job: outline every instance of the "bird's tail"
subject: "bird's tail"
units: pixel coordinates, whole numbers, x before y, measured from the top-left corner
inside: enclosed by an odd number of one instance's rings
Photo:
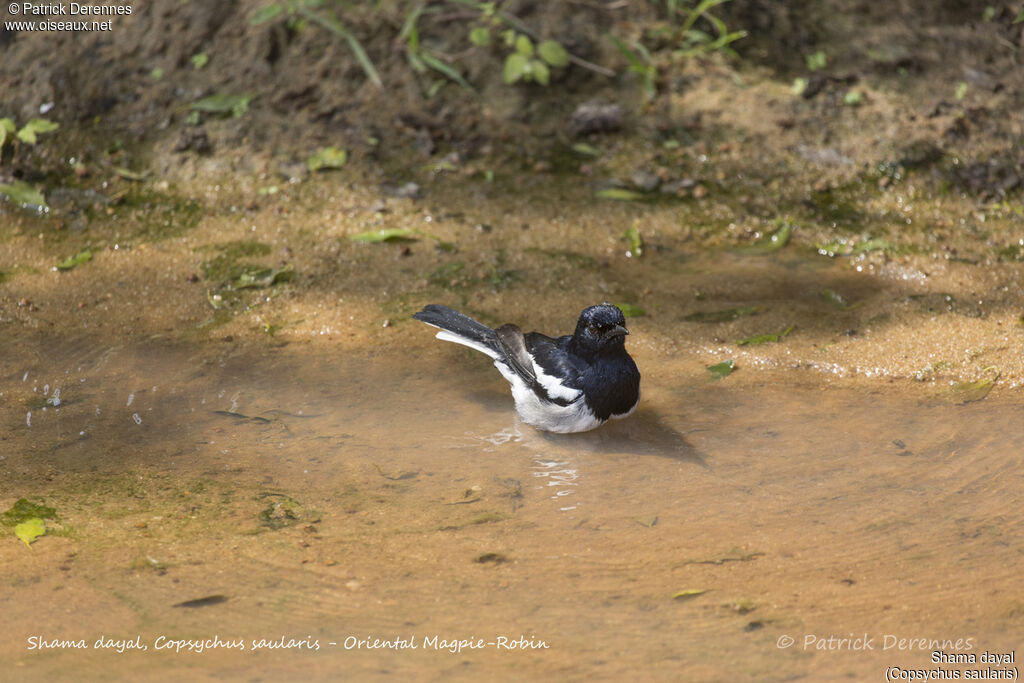
[[[498,341],[495,331],[479,322],[446,306],[434,304],[429,304],[411,317],[442,330],[435,335],[440,339],[464,345],[481,352],[496,360],[503,359],[504,355]]]

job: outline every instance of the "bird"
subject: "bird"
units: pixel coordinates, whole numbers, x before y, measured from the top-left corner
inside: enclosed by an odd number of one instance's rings
[[[581,312],[573,334],[554,338],[535,332],[525,334],[513,323],[493,329],[447,306],[432,303],[414,314],[413,318],[439,329],[436,338],[470,347],[490,357],[498,370],[510,384],[516,410],[522,420],[540,430],[558,433],[573,433],[593,430],[611,419],[625,418],[634,412],[640,400],[640,375],[638,367],[625,348],[625,336],[629,334],[622,311],[616,306],[606,303],[588,307]]]

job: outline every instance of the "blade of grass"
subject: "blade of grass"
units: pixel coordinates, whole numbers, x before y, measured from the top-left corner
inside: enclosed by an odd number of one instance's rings
[[[444,75],[461,86],[465,90],[475,95],[477,91],[453,68],[429,54],[425,52],[421,52],[419,56],[423,63]]]
[[[345,40],[356,57],[367,76],[377,88],[383,88],[383,83],[376,69],[358,39],[346,28],[342,24],[330,10],[326,10],[328,15],[323,15],[308,8],[303,4],[293,3],[292,5],[298,13],[315,23]]]

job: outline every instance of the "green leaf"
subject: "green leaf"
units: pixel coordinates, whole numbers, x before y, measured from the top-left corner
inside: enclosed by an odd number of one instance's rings
[[[461,74],[452,67],[426,52],[424,52],[419,55],[424,64],[444,75],[461,86],[464,89],[472,93],[476,93],[475,89],[463,78]]]
[[[260,271],[242,273],[232,284],[233,289],[261,288],[266,287],[291,280],[294,274],[293,266],[289,265],[276,269],[270,268],[259,270]]]
[[[724,378],[733,372],[735,365],[735,361],[732,359],[727,360],[713,365],[707,366],[707,370],[711,373],[712,380],[719,380]]]
[[[546,40],[541,42],[537,46],[537,53],[540,58],[549,65],[553,67],[564,67],[569,63],[568,54],[561,44],[553,40]]]
[[[307,167],[310,172],[316,172],[323,169],[335,169],[343,167],[346,163],[348,158],[348,154],[346,150],[341,150],[336,147],[331,146],[322,148],[311,156],[307,158]]]
[[[1024,9],[1021,10],[1021,11],[1012,23],[1015,24],[1019,23],[1024,22]]]
[[[653,515],[636,519],[638,523],[645,527],[650,528],[654,527],[658,521],[658,516]]]
[[[247,111],[249,104],[255,96],[251,94],[238,95],[216,94],[195,101],[190,105],[192,110],[201,112],[225,115],[230,113],[233,117],[239,117]]]
[[[534,47],[530,38],[520,33],[516,38],[515,47],[517,53],[527,57],[532,57],[534,53]]]
[[[824,256],[832,257],[848,255],[852,253],[852,249],[846,242],[837,240],[829,243],[819,244],[817,246],[817,253]]]
[[[283,11],[283,7],[276,3],[272,3],[255,12],[250,19],[250,25],[258,25],[269,21],[277,17]]]
[[[194,69],[199,70],[205,67],[205,66],[209,61],[209,56],[205,53],[199,53],[192,56],[191,61]]]
[[[626,303],[615,304],[622,312],[624,316],[628,318],[633,317],[641,317],[647,314],[645,310],[637,306]]]
[[[641,236],[637,226],[634,224],[622,235],[629,245],[628,255],[631,257],[640,257],[643,253],[643,244]]]
[[[597,157],[601,154],[598,149],[586,143],[575,143],[571,148],[573,152],[583,156]]]
[[[783,247],[788,243],[792,230],[793,225],[787,222],[783,222],[775,231],[752,244],[742,246],[732,249],[733,253],[745,255],[764,255],[777,251]]]
[[[58,270],[70,270],[93,259],[93,253],[89,250],[85,250],[59,263],[57,266]]]
[[[549,84],[550,76],[549,70],[546,64],[542,61],[534,59],[530,61],[530,69],[533,79],[540,84],[545,86]]]
[[[6,195],[10,200],[22,206],[37,207],[48,208],[43,194],[28,184],[21,180],[16,180],[11,184],[0,184],[0,194]]]
[[[371,231],[350,235],[348,239],[359,242],[370,243],[397,242],[407,242],[416,241],[416,238],[412,236],[415,232],[411,229],[405,228],[389,228],[376,231]]]
[[[966,96],[969,90],[969,85],[965,82],[961,82],[957,84],[954,95],[956,100],[963,100]]]
[[[863,93],[858,90],[850,90],[845,95],[843,99],[844,104],[851,106],[857,106],[863,103],[864,97]]]
[[[985,398],[1001,375],[1000,371],[993,366],[984,369],[982,373],[990,373],[994,371],[994,375],[974,382],[958,382],[952,385],[952,390],[957,401],[961,404],[972,402],[979,401]]]
[[[853,248],[852,253],[855,254],[860,254],[873,251],[888,250],[892,248],[892,244],[883,239],[876,238],[860,242]]]
[[[683,320],[689,322],[711,323],[726,322],[742,317],[756,314],[765,309],[761,306],[749,306],[737,308],[706,312],[695,312],[684,317]]]
[[[848,310],[857,306],[859,304],[850,304],[848,300],[836,291],[831,289],[826,289],[819,292],[820,297],[826,301],[844,310]]]
[[[802,77],[796,77],[791,87],[791,93],[797,96],[802,95],[806,90],[809,84],[807,79]]]
[[[676,592],[672,597],[675,600],[685,600],[694,598],[707,592],[705,589],[687,589]]]
[[[864,240],[852,246],[845,241],[839,240],[828,243],[817,245],[818,254],[831,257],[855,255],[876,251],[883,251],[893,249],[893,245],[886,240],[878,238]]]
[[[146,179],[148,172],[135,172],[125,168],[116,166],[111,168],[117,175],[128,180],[135,181],[142,181]]]
[[[489,45],[491,41],[491,34],[489,28],[479,26],[472,29],[469,34],[469,39],[472,44],[482,47],[485,47]]]
[[[609,38],[623,56],[631,64],[630,69],[636,71],[640,72],[647,68],[648,64],[641,60],[637,53],[621,40],[610,34]]]
[[[621,201],[634,201],[646,199],[645,194],[622,188],[615,188],[613,187],[600,190],[596,192],[596,197],[604,199],[609,199]]]
[[[827,54],[823,51],[818,51],[806,56],[806,62],[807,66],[810,71],[816,71],[824,68],[827,64]]]
[[[2,150],[8,138],[15,132],[16,128],[14,121],[10,118],[4,117],[6,118],[0,118],[0,159],[2,159]]]
[[[59,128],[59,124],[42,118],[36,118],[29,121],[22,129],[17,132],[17,138],[27,144],[34,145],[37,141],[37,135],[51,132]]]
[[[758,345],[777,342],[789,335],[795,326],[791,325],[779,333],[772,333],[759,335],[736,341],[735,343],[740,346],[753,345]]]
[[[154,80],[158,81],[163,79],[164,74],[164,70],[159,67],[154,67],[150,73],[150,77]]]
[[[45,523],[43,519],[37,518],[32,518],[16,526],[14,530],[16,536],[29,547],[35,539],[46,533]]]
[[[512,84],[522,79],[525,74],[529,71],[529,59],[525,56],[517,52],[509,55],[504,62],[503,71],[503,80],[508,84]]]

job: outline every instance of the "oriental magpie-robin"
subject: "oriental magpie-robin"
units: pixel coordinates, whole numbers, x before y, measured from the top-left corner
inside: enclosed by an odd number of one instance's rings
[[[436,338],[468,346],[491,357],[497,369],[510,383],[516,408],[523,421],[545,431],[563,433],[582,432],[596,428],[611,418],[622,418],[632,414],[639,401],[640,374],[636,365],[625,349],[624,338],[628,333],[622,311],[611,304],[593,305],[581,312],[574,334],[553,338],[534,332],[525,334],[513,323],[492,329],[446,306],[431,304],[412,317],[440,329]]]

